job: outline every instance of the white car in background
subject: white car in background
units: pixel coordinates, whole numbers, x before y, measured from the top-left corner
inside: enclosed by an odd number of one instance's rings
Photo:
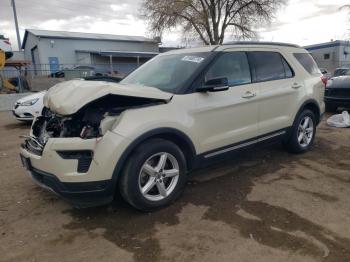
[[[14,105],[12,110],[13,114],[17,120],[24,121],[33,121],[35,117],[41,116],[42,112],[44,108],[43,99],[47,91],[38,92],[22,98],[16,101]],[[93,76],[89,77],[85,77],[84,80],[87,81],[98,81],[118,83],[123,79],[121,77],[103,76]]]
[[[42,116],[41,115],[42,111],[44,107],[43,102],[43,98],[46,92],[47,91],[43,91],[41,92],[35,93],[17,100],[14,105],[12,112],[16,119],[22,121],[33,121],[34,117]]]

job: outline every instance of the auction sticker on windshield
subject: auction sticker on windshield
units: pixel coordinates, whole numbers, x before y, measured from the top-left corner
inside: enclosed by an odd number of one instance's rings
[[[186,56],[184,57],[180,60],[185,61],[197,63],[201,63],[204,59],[203,57],[193,56]]]

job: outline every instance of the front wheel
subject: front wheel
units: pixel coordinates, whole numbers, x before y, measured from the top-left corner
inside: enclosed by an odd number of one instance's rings
[[[142,211],[151,211],[165,206],[169,204],[179,197],[183,190],[186,183],[186,163],[184,154],[178,146],[169,141],[161,139],[153,139],[140,145],[129,158],[120,178],[119,187],[122,196],[129,204]]]
[[[313,144],[316,132],[316,123],[315,119],[316,119],[315,115],[312,111],[308,110],[304,110],[304,111],[300,113],[297,117],[295,122],[292,128],[291,134],[289,138],[285,144],[288,151],[294,153],[303,153],[309,150]]]

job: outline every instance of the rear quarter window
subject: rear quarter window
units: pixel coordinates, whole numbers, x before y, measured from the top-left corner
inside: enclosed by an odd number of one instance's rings
[[[276,52],[260,51],[255,52],[248,52],[249,60],[252,67],[252,71],[254,80],[254,82],[259,82],[276,80],[288,78],[293,77],[294,75],[293,71],[287,62],[280,53]]]
[[[308,53],[294,53],[293,55],[297,60],[304,68],[309,74],[314,75],[319,75],[321,74],[320,70],[317,65],[312,56]]]

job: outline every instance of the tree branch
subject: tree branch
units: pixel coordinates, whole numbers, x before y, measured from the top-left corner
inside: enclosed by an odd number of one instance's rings
[[[222,44],[227,32],[236,32],[237,36],[250,37],[254,35],[253,27],[258,26],[265,22],[270,22],[277,8],[288,0],[143,0],[143,8],[142,15],[149,23],[151,31],[162,34],[163,31],[173,28],[182,28],[184,34],[198,35],[199,39],[205,44]]]

